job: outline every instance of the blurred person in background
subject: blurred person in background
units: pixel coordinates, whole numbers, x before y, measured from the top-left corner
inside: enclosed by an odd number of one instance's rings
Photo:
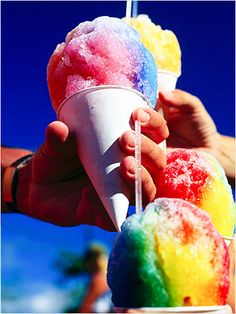
[[[85,313],[89,313],[110,312],[112,311],[111,294],[107,282],[106,278],[108,258],[104,248],[101,246],[94,245],[89,248],[85,254],[84,259],[85,266],[87,270],[91,275],[90,281],[89,282],[87,291],[83,300],[76,312]]]

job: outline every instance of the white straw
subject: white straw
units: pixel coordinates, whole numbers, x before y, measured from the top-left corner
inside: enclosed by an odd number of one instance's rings
[[[138,0],[134,0],[133,2],[132,13],[132,17],[135,18],[138,16]]]
[[[135,123],[135,157],[136,161],[135,166],[135,200],[136,214],[141,214],[142,212],[142,190],[141,171],[141,126],[140,121],[136,120]]]
[[[162,142],[158,144],[158,147],[162,149],[164,152],[166,156],[167,152],[167,147],[166,140],[162,141]],[[159,108],[158,110],[158,114],[159,112],[163,117],[164,115],[162,108]]]
[[[132,0],[127,0],[126,3],[126,21],[129,25],[130,24],[131,12],[132,4]]]

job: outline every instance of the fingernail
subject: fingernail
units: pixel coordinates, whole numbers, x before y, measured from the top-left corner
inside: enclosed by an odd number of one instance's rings
[[[129,166],[128,172],[133,175],[134,173],[135,175],[135,162],[133,162],[130,167]]]
[[[134,131],[130,132],[130,134],[128,140],[128,145],[130,148],[134,148],[135,146],[135,132]]]
[[[150,120],[150,116],[149,112],[148,112],[143,109],[139,111],[138,114],[138,120],[142,123],[146,122]]]

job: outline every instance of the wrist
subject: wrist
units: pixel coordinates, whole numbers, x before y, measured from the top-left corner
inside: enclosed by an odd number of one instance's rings
[[[30,168],[26,167],[29,161],[32,157],[32,154],[28,154],[24,156],[19,158],[10,164],[6,163],[2,163],[2,169],[1,167],[2,173],[2,212],[22,213],[23,211],[18,205],[22,199],[25,199],[26,193],[21,192],[26,190],[22,188],[22,184],[28,191],[28,187],[30,182],[31,172],[27,171],[27,176],[25,170]],[[22,173],[24,174],[22,178]],[[11,150],[14,152],[14,149]],[[28,192],[27,195],[28,197]]]
[[[31,172],[32,166],[32,157],[27,160],[25,164],[20,167],[17,171],[17,185],[15,193],[15,200],[17,208],[21,213],[27,214],[29,207],[30,188],[32,181],[32,170]]]

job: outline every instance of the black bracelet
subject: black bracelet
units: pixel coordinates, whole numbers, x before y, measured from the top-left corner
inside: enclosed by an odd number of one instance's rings
[[[11,201],[9,201],[5,202],[5,203],[7,207],[11,212],[20,213],[22,212],[18,209],[16,200],[16,196],[18,181],[18,170],[27,164],[31,158],[32,158],[33,154],[29,154],[29,155],[24,156],[12,163],[9,167],[10,168],[15,168],[15,169],[12,180],[11,189]]]

